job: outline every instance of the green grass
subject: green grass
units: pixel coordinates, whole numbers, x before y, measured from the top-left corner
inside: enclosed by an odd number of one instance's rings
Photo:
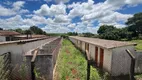
[[[137,43],[136,50],[142,50],[142,40],[132,40],[129,42]]]
[[[87,62],[83,55],[79,50],[75,48],[73,44],[69,41],[65,39],[64,39],[62,43],[62,45],[57,61],[56,71],[54,71],[58,74],[58,78],[56,79],[61,80],[86,80],[87,70]],[[100,77],[96,69],[92,67],[91,68],[91,73],[90,77],[91,79],[89,80],[100,80]]]

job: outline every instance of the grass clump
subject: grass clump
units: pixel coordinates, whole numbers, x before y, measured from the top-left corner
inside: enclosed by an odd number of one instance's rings
[[[136,48],[136,50],[142,50],[142,40],[132,40],[129,42],[137,43],[137,46],[135,46]]]
[[[86,80],[87,74],[87,62],[85,58],[81,52],[77,49],[74,46],[69,40],[64,39],[62,43],[62,45],[57,61],[56,71],[54,72],[56,72],[58,76],[56,76],[58,80]],[[96,69],[92,67],[91,68],[91,73],[90,80],[100,80],[99,75]]]

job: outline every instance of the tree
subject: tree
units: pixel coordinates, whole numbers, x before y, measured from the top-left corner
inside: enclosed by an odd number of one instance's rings
[[[31,30],[32,33],[37,34],[46,34],[46,32],[36,26],[31,26],[29,30]]]
[[[128,26],[128,31],[131,31],[133,36],[134,37],[138,37],[141,33],[142,35],[142,12],[135,14],[134,15],[134,16],[128,19],[126,23]]]
[[[104,25],[100,26],[100,27],[98,31],[97,30],[98,34],[102,34],[108,32],[106,31],[111,31],[115,29],[117,29],[112,25]]]
[[[29,37],[30,34],[30,38],[32,33],[31,30],[25,30],[24,33],[25,34],[27,35],[27,40]]]
[[[127,28],[117,28],[111,25],[112,26],[106,25],[104,25],[100,27],[98,31],[98,33],[100,37],[100,38],[114,40],[119,40],[125,38],[129,40],[133,39],[132,38],[132,37],[131,34],[132,36],[131,31],[130,33],[127,29],[129,28],[125,27]]]
[[[3,28],[0,28],[0,30],[3,30]]]
[[[79,34],[76,32],[68,32],[67,35],[72,36],[77,36]]]
[[[82,33],[84,37],[93,37],[95,35],[89,32],[85,32],[87,33]]]
[[[23,34],[25,32],[20,28],[16,28],[18,29],[13,30],[19,33]]]

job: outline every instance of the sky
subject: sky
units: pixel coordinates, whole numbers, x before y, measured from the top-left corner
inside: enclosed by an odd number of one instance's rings
[[[14,29],[19,28],[24,29],[28,29],[29,27],[34,25],[37,26],[48,33],[57,33],[76,32],[81,33],[86,32],[97,33],[97,31],[101,25],[113,25],[118,28],[121,28],[126,27],[125,22],[126,22],[128,18],[133,17],[134,13],[142,12],[142,0],[0,0],[0,27],[4,29]]]

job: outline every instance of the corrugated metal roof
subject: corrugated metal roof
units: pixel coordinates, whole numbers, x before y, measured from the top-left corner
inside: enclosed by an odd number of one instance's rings
[[[132,46],[136,45],[136,43],[132,43],[124,41],[119,41],[109,40],[94,38],[81,37],[75,36],[69,36],[72,38],[82,41],[93,44],[97,46],[98,46],[109,49],[112,48],[120,47],[125,46],[134,45]]]
[[[13,31],[0,30],[0,36],[6,36],[15,35],[19,35],[20,33]]]

